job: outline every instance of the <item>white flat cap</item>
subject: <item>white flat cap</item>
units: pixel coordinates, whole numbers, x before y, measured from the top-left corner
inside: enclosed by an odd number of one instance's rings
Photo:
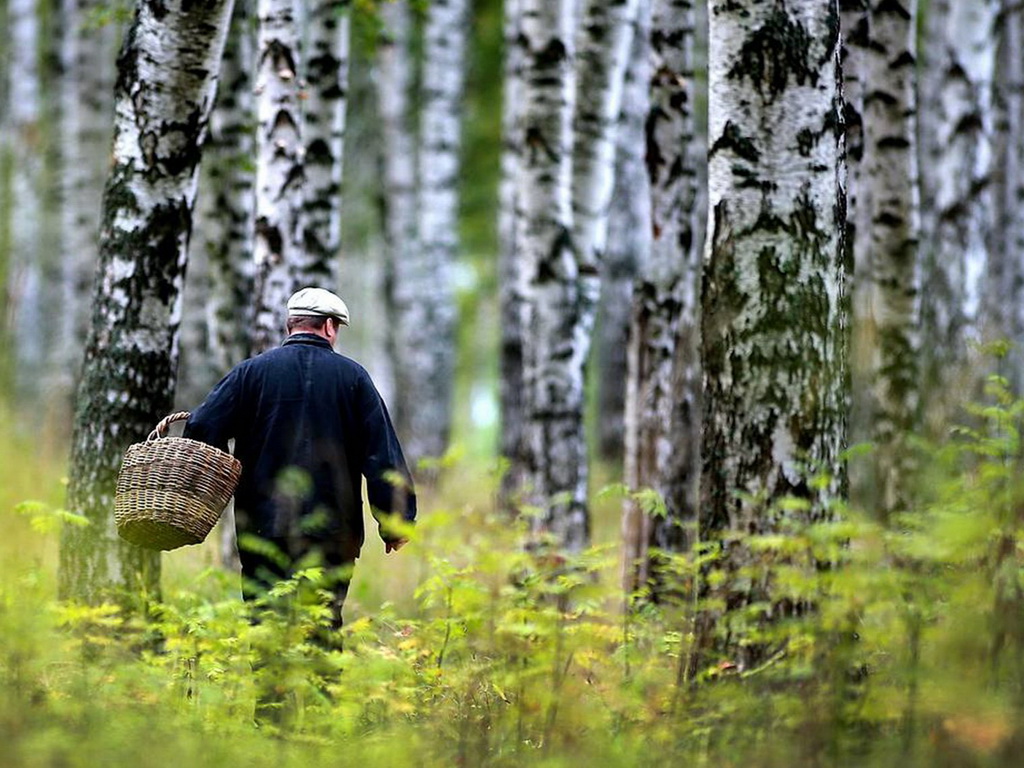
[[[287,307],[289,316],[333,317],[342,325],[349,326],[349,312],[346,304],[339,296],[322,288],[306,287],[295,292],[288,300]]]

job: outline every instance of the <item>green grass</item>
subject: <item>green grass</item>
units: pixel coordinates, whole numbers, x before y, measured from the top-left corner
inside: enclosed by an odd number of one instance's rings
[[[166,764],[516,766],[748,765],[1015,766],[1024,740],[1024,500],[1019,427],[1024,408],[993,379],[986,406],[972,409],[973,428],[958,430],[946,445],[922,448],[923,479],[914,509],[884,525],[845,507],[828,524],[787,526],[780,534],[738,541],[749,555],[742,569],[725,575],[714,554],[666,561],[683,595],[694,582],[711,585],[701,599],[657,604],[642,601],[626,616],[617,587],[619,503],[612,495],[595,500],[595,548],[570,561],[543,547],[524,547],[525,527],[494,511],[495,478],[486,465],[456,457],[435,489],[424,493],[422,521],[409,547],[388,557],[370,535],[346,608],[343,654],[309,642],[326,616],[317,599],[318,571],[309,570],[279,587],[270,603],[244,608],[237,596],[237,579],[219,568],[212,544],[165,555],[164,599],[145,618],[123,615],[115,608],[60,605],[53,598],[62,468],[57,453],[7,431],[0,435],[0,519],[5,529],[0,572],[0,765]],[[771,584],[772,600],[724,607],[723,598],[757,582]],[[701,663],[687,673],[700,620],[714,618],[715,631]],[[281,704],[279,721],[253,725],[255,699],[272,691]],[[742,669],[729,649],[760,648],[758,664]]]

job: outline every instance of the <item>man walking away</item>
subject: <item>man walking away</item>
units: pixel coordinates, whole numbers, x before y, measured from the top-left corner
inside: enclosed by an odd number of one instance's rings
[[[398,550],[407,540],[388,523],[395,519],[410,524],[416,517],[416,499],[411,476],[387,409],[364,367],[332,350],[341,326],[349,324],[349,310],[340,297],[322,288],[303,288],[288,299],[287,337],[281,346],[238,364],[211,392],[186,423],[184,436],[224,449],[232,437],[243,470],[235,496],[236,530],[239,535],[244,597],[250,601],[278,581],[288,578],[298,569],[312,565],[323,566],[331,578],[333,628],[339,629],[351,571],[364,540],[362,478],[366,478],[368,500],[387,552]],[[258,547],[246,548],[244,542],[256,536],[264,542]]]

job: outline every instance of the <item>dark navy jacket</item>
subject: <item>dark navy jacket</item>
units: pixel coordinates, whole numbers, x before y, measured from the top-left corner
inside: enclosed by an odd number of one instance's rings
[[[335,353],[326,338],[302,333],[289,336],[282,346],[240,363],[218,384],[188,420],[184,435],[226,450],[228,439],[235,438],[234,454],[242,464],[242,475],[235,495],[237,529],[279,543],[287,543],[290,551],[314,544],[327,546],[339,559],[350,560],[358,556],[364,538],[361,485],[365,476],[371,510],[376,518],[392,513],[410,522],[416,517],[416,502],[411,477],[385,405],[364,368],[348,358]],[[382,539],[395,538],[382,530]]]

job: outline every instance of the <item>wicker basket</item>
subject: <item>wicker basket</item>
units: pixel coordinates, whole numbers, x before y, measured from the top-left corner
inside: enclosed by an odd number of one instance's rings
[[[202,542],[212,529],[237,486],[242,467],[235,457],[204,443],[186,438],[162,437],[171,423],[188,418],[189,412],[178,412],[165,417],[143,442],[131,445],[126,451],[118,477],[115,500],[115,520],[119,535],[129,542],[149,549],[168,550]]]

